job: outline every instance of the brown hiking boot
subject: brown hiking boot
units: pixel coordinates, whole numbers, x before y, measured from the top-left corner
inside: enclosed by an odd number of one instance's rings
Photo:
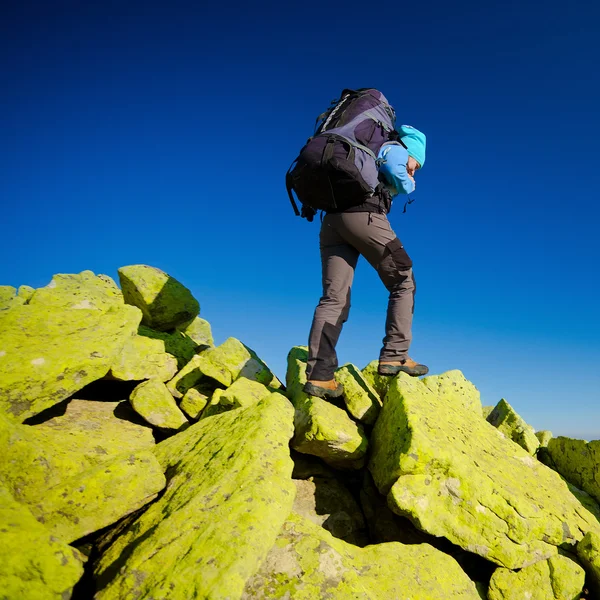
[[[303,389],[304,392],[312,396],[316,396],[324,399],[329,398],[336,398],[341,396],[344,392],[342,384],[337,383],[335,379],[327,381],[309,380],[304,384]]]
[[[427,366],[418,363],[408,357],[402,361],[379,362],[378,370],[378,374],[386,376],[394,376],[400,372],[404,372],[411,376],[417,377],[427,374],[429,370]]]

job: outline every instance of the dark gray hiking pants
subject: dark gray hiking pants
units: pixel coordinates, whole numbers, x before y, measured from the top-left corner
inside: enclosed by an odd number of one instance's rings
[[[379,360],[390,361],[406,359],[411,339],[411,331],[414,306],[415,284],[412,269],[412,262],[390,225],[387,216],[375,213],[357,212],[325,215],[320,234],[323,294],[315,311],[309,338],[309,354],[306,374],[308,379],[324,381],[332,379],[338,364],[335,348],[344,323],[348,318],[351,302],[351,286],[359,255],[363,255],[377,271],[389,294],[385,336]]]

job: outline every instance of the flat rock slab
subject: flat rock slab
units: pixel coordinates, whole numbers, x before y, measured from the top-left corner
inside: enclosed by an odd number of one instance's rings
[[[501,399],[486,418],[488,422],[497,428],[509,438],[526,450],[529,454],[534,455],[541,444],[536,436],[534,428],[526,423],[514,409],[506,400]]]
[[[74,586],[83,574],[84,556],[75,549],[55,537],[41,524],[34,517],[26,506],[16,501],[4,487],[0,486],[0,597],[9,600],[64,600],[70,598]]]
[[[468,382],[458,370],[420,380],[401,373],[393,380],[371,438],[372,452],[369,468],[381,493],[388,494],[388,504],[397,514],[408,517],[421,529],[433,535],[443,536],[464,549],[510,569],[521,568],[555,555],[560,544],[575,544],[588,531],[599,531],[600,525],[596,518],[578,501],[558,474],[540,463],[481,418],[481,411],[472,400],[464,397],[463,393],[470,394]]]
[[[166,482],[160,465],[152,452],[147,450],[133,454],[126,454],[86,470],[71,478],[62,481],[54,487],[40,491],[38,499],[29,505],[34,516],[43,523],[51,534],[64,541],[69,543],[111,525],[153,500],[164,487]]]
[[[525,599],[538,600],[572,600],[580,597],[585,581],[585,570],[578,564],[566,556],[558,555],[524,568],[517,572],[504,568],[500,568],[495,571],[491,578],[487,596],[487,600],[521,600]]]
[[[359,548],[336,538],[319,526],[300,516],[292,513],[284,525],[280,535],[257,574],[249,580],[242,596],[243,600],[264,600],[276,598],[299,600],[313,600],[323,598],[330,600],[372,599],[425,600],[439,599],[481,600],[475,586],[452,558],[426,544],[409,546],[394,542]]]
[[[69,397],[90,383],[105,376],[129,338],[135,335],[141,316],[139,309],[124,305],[104,311],[89,309],[66,309],[36,305],[23,305],[0,313],[0,411],[15,421],[20,422]]]
[[[600,440],[588,442],[560,436],[548,440],[546,451],[553,467],[567,480],[593,497],[596,501],[600,503]]]
[[[164,494],[126,528],[102,556],[97,565],[98,599],[145,597],[173,600],[195,598],[239,598],[248,579],[255,573],[273,544],[292,506],[295,490],[291,477],[293,464],[290,458],[288,444],[292,434],[293,408],[282,394],[274,393],[254,406],[226,413],[199,422],[185,431],[157,445],[156,453],[169,480]]]
[[[198,316],[200,308],[199,304],[187,287],[160,269],[146,265],[131,265],[119,268],[118,273],[125,302],[139,308],[143,315],[142,324],[158,331],[167,331],[190,322]]]
[[[135,411],[150,424],[163,429],[168,429],[177,430],[188,424],[187,419],[178,406],[164,383],[156,379],[152,379],[141,383],[132,391],[130,398],[130,403]]]
[[[308,395],[301,390],[306,380],[306,371],[307,349],[303,347],[295,347],[289,352],[286,379],[286,393],[295,406],[295,433],[291,446],[299,452],[318,456],[335,468],[348,469],[359,469],[364,466],[368,447],[368,441],[362,426],[351,420],[346,411],[325,400]]]

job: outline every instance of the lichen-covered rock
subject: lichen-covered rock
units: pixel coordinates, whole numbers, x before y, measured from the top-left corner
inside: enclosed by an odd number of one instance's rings
[[[150,502],[165,487],[165,479],[160,465],[151,451],[144,451],[134,454],[126,454],[96,466],[41,492],[37,500],[28,505],[33,514],[52,534],[66,542],[70,542],[108,526]]]
[[[361,372],[353,364],[347,364],[337,370],[335,376],[336,380],[344,387],[344,399],[348,412],[355,418],[371,426],[376,420],[382,403],[377,393],[367,381]]]
[[[190,388],[194,387],[204,378],[209,378],[217,382],[222,386],[228,387],[237,379],[243,377],[273,387],[279,387],[277,379],[264,362],[260,360],[254,352],[235,338],[229,338],[219,346],[205,350],[196,355],[167,385],[168,389],[175,398],[181,398]]]
[[[498,568],[493,574],[491,578],[487,596],[488,600],[521,600],[525,599],[538,600],[574,600],[580,597],[585,581],[585,573],[583,568],[574,561],[564,555],[558,555],[524,568],[517,572],[504,568]]]
[[[128,340],[111,367],[110,375],[115,379],[122,381],[139,381],[149,379],[157,379],[162,382],[169,381],[176,373],[178,367],[176,358],[165,351],[165,345],[163,341],[143,336],[137,335]]]
[[[164,345],[164,351],[176,358],[178,369],[182,369],[193,358],[196,353],[198,346],[194,340],[184,333],[180,331],[168,332],[159,332],[144,326],[140,326],[138,332],[139,335],[143,337],[162,341]]]
[[[0,597],[7,600],[64,600],[70,598],[74,586],[83,574],[84,556],[79,552],[54,536],[41,524],[34,517],[26,506],[14,500],[8,491],[0,485]]]
[[[586,570],[589,576],[591,586],[595,593],[595,597],[600,597],[600,535],[594,532],[588,532],[581,541],[577,544],[577,557]]]
[[[22,299],[24,303],[28,303],[35,292],[35,288],[25,285],[21,285],[18,289],[17,296]]]
[[[495,407],[496,406],[490,405],[486,406],[483,406],[482,409],[482,414],[483,418],[487,420],[488,416],[491,414]]]
[[[211,327],[209,322],[197,316],[192,322],[178,328],[178,330],[194,341],[197,346],[214,346],[214,342],[212,334]]]
[[[452,558],[426,544],[407,546],[397,543],[381,544],[360,548],[335,538],[327,531],[293,512],[286,522],[277,540],[257,574],[249,580],[242,596],[243,600],[271,600],[275,599],[312,600],[323,598],[333,600],[364,599],[393,599],[428,600],[436,599],[480,600],[475,586]]]
[[[433,535],[446,537],[454,543],[495,563],[512,569],[521,568],[556,554],[558,545],[575,543],[588,531],[598,531],[600,526],[595,518],[571,493],[566,484],[557,474],[540,463],[474,413],[473,408],[460,397],[454,398],[451,389],[464,389],[462,373],[453,370],[433,384],[400,373],[392,383],[371,438],[372,452],[369,468],[381,493],[388,494],[388,504],[397,514],[408,517],[421,529]],[[442,380],[446,388],[445,393],[433,393]]]
[[[200,309],[199,303],[193,296],[189,289],[160,269],[145,265],[132,265],[119,268],[118,273],[125,302],[139,308],[143,314],[142,324],[160,331],[167,331],[190,322],[197,317]]]
[[[190,388],[183,397],[178,407],[187,415],[194,420],[198,420],[202,412],[209,402],[214,392],[215,391],[206,391],[199,387],[197,388]]]
[[[362,373],[365,379],[368,383],[376,392],[381,400],[383,401],[387,393],[390,384],[393,378],[389,376],[383,376],[378,374],[378,367],[379,361],[375,360],[368,364],[365,368],[362,369]]]
[[[122,306],[124,302],[122,294],[118,287],[112,279],[105,275],[96,276],[92,271],[84,271],[78,274],[55,274],[48,285],[34,291],[28,304],[65,309],[88,309],[104,311]]]
[[[214,392],[210,402],[203,412],[201,419],[241,407],[246,407],[255,404],[272,393],[266,386],[258,382],[243,377],[238,379],[226,390],[218,389]]]
[[[0,411],[16,421],[20,422],[69,397],[88,384],[105,376],[125,344],[136,332],[141,316],[139,309],[124,305],[104,311],[92,309],[65,309],[29,304],[0,312]]]
[[[288,443],[292,433],[293,408],[281,394],[274,393],[253,406],[202,420],[185,431],[157,445],[156,453],[169,479],[167,488],[161,497],[125,529],[101,557],[96,567],[99,600],[139,597],[168,598],[172,600],[195,598],[239,598],[246,582],[256,571],[274,542],[292,506],[295,488],[291,480],[292,462],[289,456]]]
[[[130,398],[130,402],[135,411],[146,420],[150,424],[163,429],[179,429],[188,424],[186,417],[179,408],[166,386],[159,380],[153,379],[140,383],[132,392]]]
[[[364,518],[360,508],[349,490],[335,478],[312,477],[307,480],[293,480],[296,487],[296,496],[293,507],[293,511],[327,530],[335,537],[355,545],[363,547],[369,543]]]
[[[541,430],[543,431],[537,431],[535,434],[539,442],[540,448],[544,448],[548,446],[549,441],[552,439],[553,435],[551,431],[545,430]]]
[[[361,425],[351,420],[345,411],[322,399],[310,396],[303,392],[302,388],[306,380],[305,368],[306,370],[307,350],[303,347],[293,347],[289,354],[286,381],[286,393],[295,406],[295,433],[291,446],[299,452],[318,456],[333,467],[345,469],[358,469],[364,466],[368,443],[367,438]]]
[[[25,299],[17,295],[17,289],[11,286],[0,286],[0,311],[7,310],[16,306],[20,306],[25,304]]]
[[[518,444],[530,454],[534,456],[539,446],[539,441],[535,434],[535,430],[523,420],[506,400],[501,399],[495,407],[487,417],[487,421],[508,437]]]

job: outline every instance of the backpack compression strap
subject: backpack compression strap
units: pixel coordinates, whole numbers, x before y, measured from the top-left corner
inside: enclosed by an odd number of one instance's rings
[[[292,169],[297,162],[296,158],[292,163],[286,174],[286,188],[294,211],[296,216],[300,216],[300,211],[299,211],[292,192],[293,187],[293,183],[291,173]]]

